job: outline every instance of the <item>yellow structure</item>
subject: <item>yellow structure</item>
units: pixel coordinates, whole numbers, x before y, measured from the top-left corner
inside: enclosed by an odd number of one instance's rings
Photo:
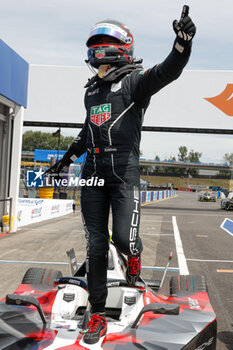
[[[53,199],[54,188],[52,187],[47,187],[45,188],[40,188],[40,198],[49,199]]]
[[[9,227],[9,215],[3,215],[2,218],[3,232],[7,232],[12,231],[13,219],[13,217],[11,217],[11,227]]]

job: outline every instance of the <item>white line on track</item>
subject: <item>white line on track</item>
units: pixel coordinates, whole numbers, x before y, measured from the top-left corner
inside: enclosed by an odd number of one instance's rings
[[[57,229],[53,229],[45,227],[35,228],[25,228],[21,227],[17,230],[32,231],[43,231],[56,232],[59,230]]]
[[[171,223],[173,221],[156,220],[158,221],[151,219],[142,219],[140,220],[141,224],[143,222],[151,222],[155,223],[153,222],[162,223],[167,222]]]
[[[4,257],[3,256],[14,252],[18,250],[16,249],[10,249],[12,250],[5,251],[5,252],[0,254],[0,258]]]
[[[174,234],[170,234],[156,233],[140,233],[140,235],[153,236],[174,236]]]
[[[30,229],[26,228],[28,229],[21,227],[23,228],[19,228],[18,231],[38,231],[40,232],[45,231],[49,233],[50,232],[58,232],[59,230],[57,229],[43,228],[44,227],[40,228],[36,228]],[[85,234],[85,232],[84,231],[74,230],[72,230],[76,233],[81,233]]]
[[[178,265],[180,270],[180,274],[183,275],[188,275],[189,273],[189,272],[185,256],[181,239],[177,223],[176,218],[175,216],[172,216],[172,220],[174,233],[175,239],[176,248],[178,260]]]
[[[159,271],[164,271],[166,267],[152,266],[142,266],[142,270],[146,270]],[[169,266],[168,271],[174,271],[179,272],[179,268],[177,267],[170,267]]]
[[[233,263],[233,260],[212,260],[208,259],[210,260],[206,259],[207,260],[203,259],[194,259],[190,258],[192,259],[187,258],[186,260],[188,261],[203,262],[208,262],[223,263]]]
[[[41,261],[25,261],[7,260],[0,260],[0,264],[16,264],[23,265],[27,264],[32,265],[58,265],[65,266],[69,265],[68,263],[64,262],[59,262]],[[142,266],[142,270],[155,270],[164,271],[165,269],[165,267],[157,266]],[[179,271],[179,268],[177,267],[169,267],[168,271]],[[82,263],[77,263],[78,266],[82,265],[80,264]]]
[[[33,264],[50,265],[65,265],[63,266],[69,265],[68,263],[64,262],[55,262],[39,261],[25,261],[9,260],[0,260],[0,264]],[[80,264],[76,263],[78,264],[76,265],[82,265]]]
[[[182,210],[178,211],[177,211],[176,215],[179,216],[202,216],[206,217],[204,216],[211,217],[221,217],[225,218],[226,217],[222,214],[217,214],[219,213],[213,214],[202,214],[198,212],[199,213],[192,213],[182,212]],[[167,211],[162,213],[165,213],[163,214],[169,215],[173,215],[174,213],[174,211]],[[160,214],[156,214],[154,215],[158,215]]]

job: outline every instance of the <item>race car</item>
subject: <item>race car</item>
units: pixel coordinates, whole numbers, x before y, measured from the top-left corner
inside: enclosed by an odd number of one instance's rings
[[[118,350],[148,349],[158,350],[165,349],[176,350],[180,349],[189,350],[200,349],[211,350],[216,349],[216,339],[217,325],[216,316],[209,300],[205,278],[201,275],[178,275],[170,278],[170,294],[164,295],[161,291],[165,273],[161,281],[144,280],[142,276],[133,288],[127,285],[125,277],[125,257],[118,252],[111,243],[109,253],[108,277],[107,281],[108,295],[106,309],[106,317],[108,321],[108,327],[107,334],[101,338],[98,343],[92,345],[86,344],[83,340],[90,314],[90,306],[88,300],[88,289],[84,263],[77,268],[73,249],[68,253],[72,262],[70,276],[64,278],[60,271],[38,268],[29,268],[26,272],[21,283],[13,294],[8,294],[0,303],[0,349],[11,350],[31,350],[37,349],[56,350],[97,349]]]
[[[226,210],[228,210],[233,209],[233,192],[231,191],[228,192],[227,191],[225,195],[222,195],[221,205],[221,209]]]
[[[212,193],[207,192],[199,194],[198,199],[200,201],[216,202],[216,195],[215,197]]]
[[[221,209],[226,210],[228,210],[233,209],[233,198],[224,198],[226,199],[222,199],[221,202]]]

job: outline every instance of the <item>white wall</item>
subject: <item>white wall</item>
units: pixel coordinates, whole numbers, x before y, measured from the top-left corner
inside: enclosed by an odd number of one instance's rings
[[[58,122],[66,122],[81,123],[85,120],[84,95],[85,90],[84,86],[91,74],[90,70],[86,67],[70,67],[30,65],[29,68],[28,103],[24,118],[25,121]]]
[[[145,115],[144,126],[179,127],[227,129],[233,129],[233,117],[225,114],[204,98],[212,97],[218,95],[226,88],[227,84],[231,84],[233,94],[233,71],[195,71],[185,70],[180,78],[168,86],[152,97],[151,103]],[[85,118],[84,97],[85,90],[84,86],[88,79],[94,74],[86,67],[47,66],[35,65],[30,65],[29,71],[28,106],[25,112],[24,121],[42,121],[83,123]],[[233,97],[228,96],[228,104],[232,106],[232,116],[233,114]]]
[[[17,231],[17,209],[19,188],[20,174],[21,151],[22,147],[23,122],[24,107],[16,106],[15,110],[14,125],[13,133],[12,150],[11,168],[10,179],[10,196],[12,199],[12,214],[13,220],[12,231],[15,232]]]
[[[72,206],[73,200],[66,200],[44,199],[32,199],[18,198],[18,227],[19,227],[46,220],[51,219],[62,216],[67,214],[72,213]]]

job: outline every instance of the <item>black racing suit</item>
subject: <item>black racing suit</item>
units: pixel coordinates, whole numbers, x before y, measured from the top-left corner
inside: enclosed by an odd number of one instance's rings
[[[150,97],[179,76],[188,61],[191,49],[190,43],[181,54],[174,46],[168,57],[161,63],[145,71],[140,66],[130,65],[121,68],[101,79],[96,76],[89,82],[85,97],[85,104],[87,115],[83,128],[74,142],[66,153],[65,158],[75,160],[74,155],[78,157],[87,150],[87,156],[82,175],[84,179],[96,177],[105,181],[104,186],[84,186],[81,191],[81,202],[82,214],[87,240],[87,270],[89,293],[89,298],[94,312],[103,311],[107,295],[106,283],[107,265],[107,257],[109,237],[108,225],[110,207],[112,211],[112,238],[116,246],[123,254],[135,256],[142,252],[142,244],[139,234],[140,208],[140,183],[139,160],[139,147],[141,135],[141,128],[145,111],[150,103]]]

